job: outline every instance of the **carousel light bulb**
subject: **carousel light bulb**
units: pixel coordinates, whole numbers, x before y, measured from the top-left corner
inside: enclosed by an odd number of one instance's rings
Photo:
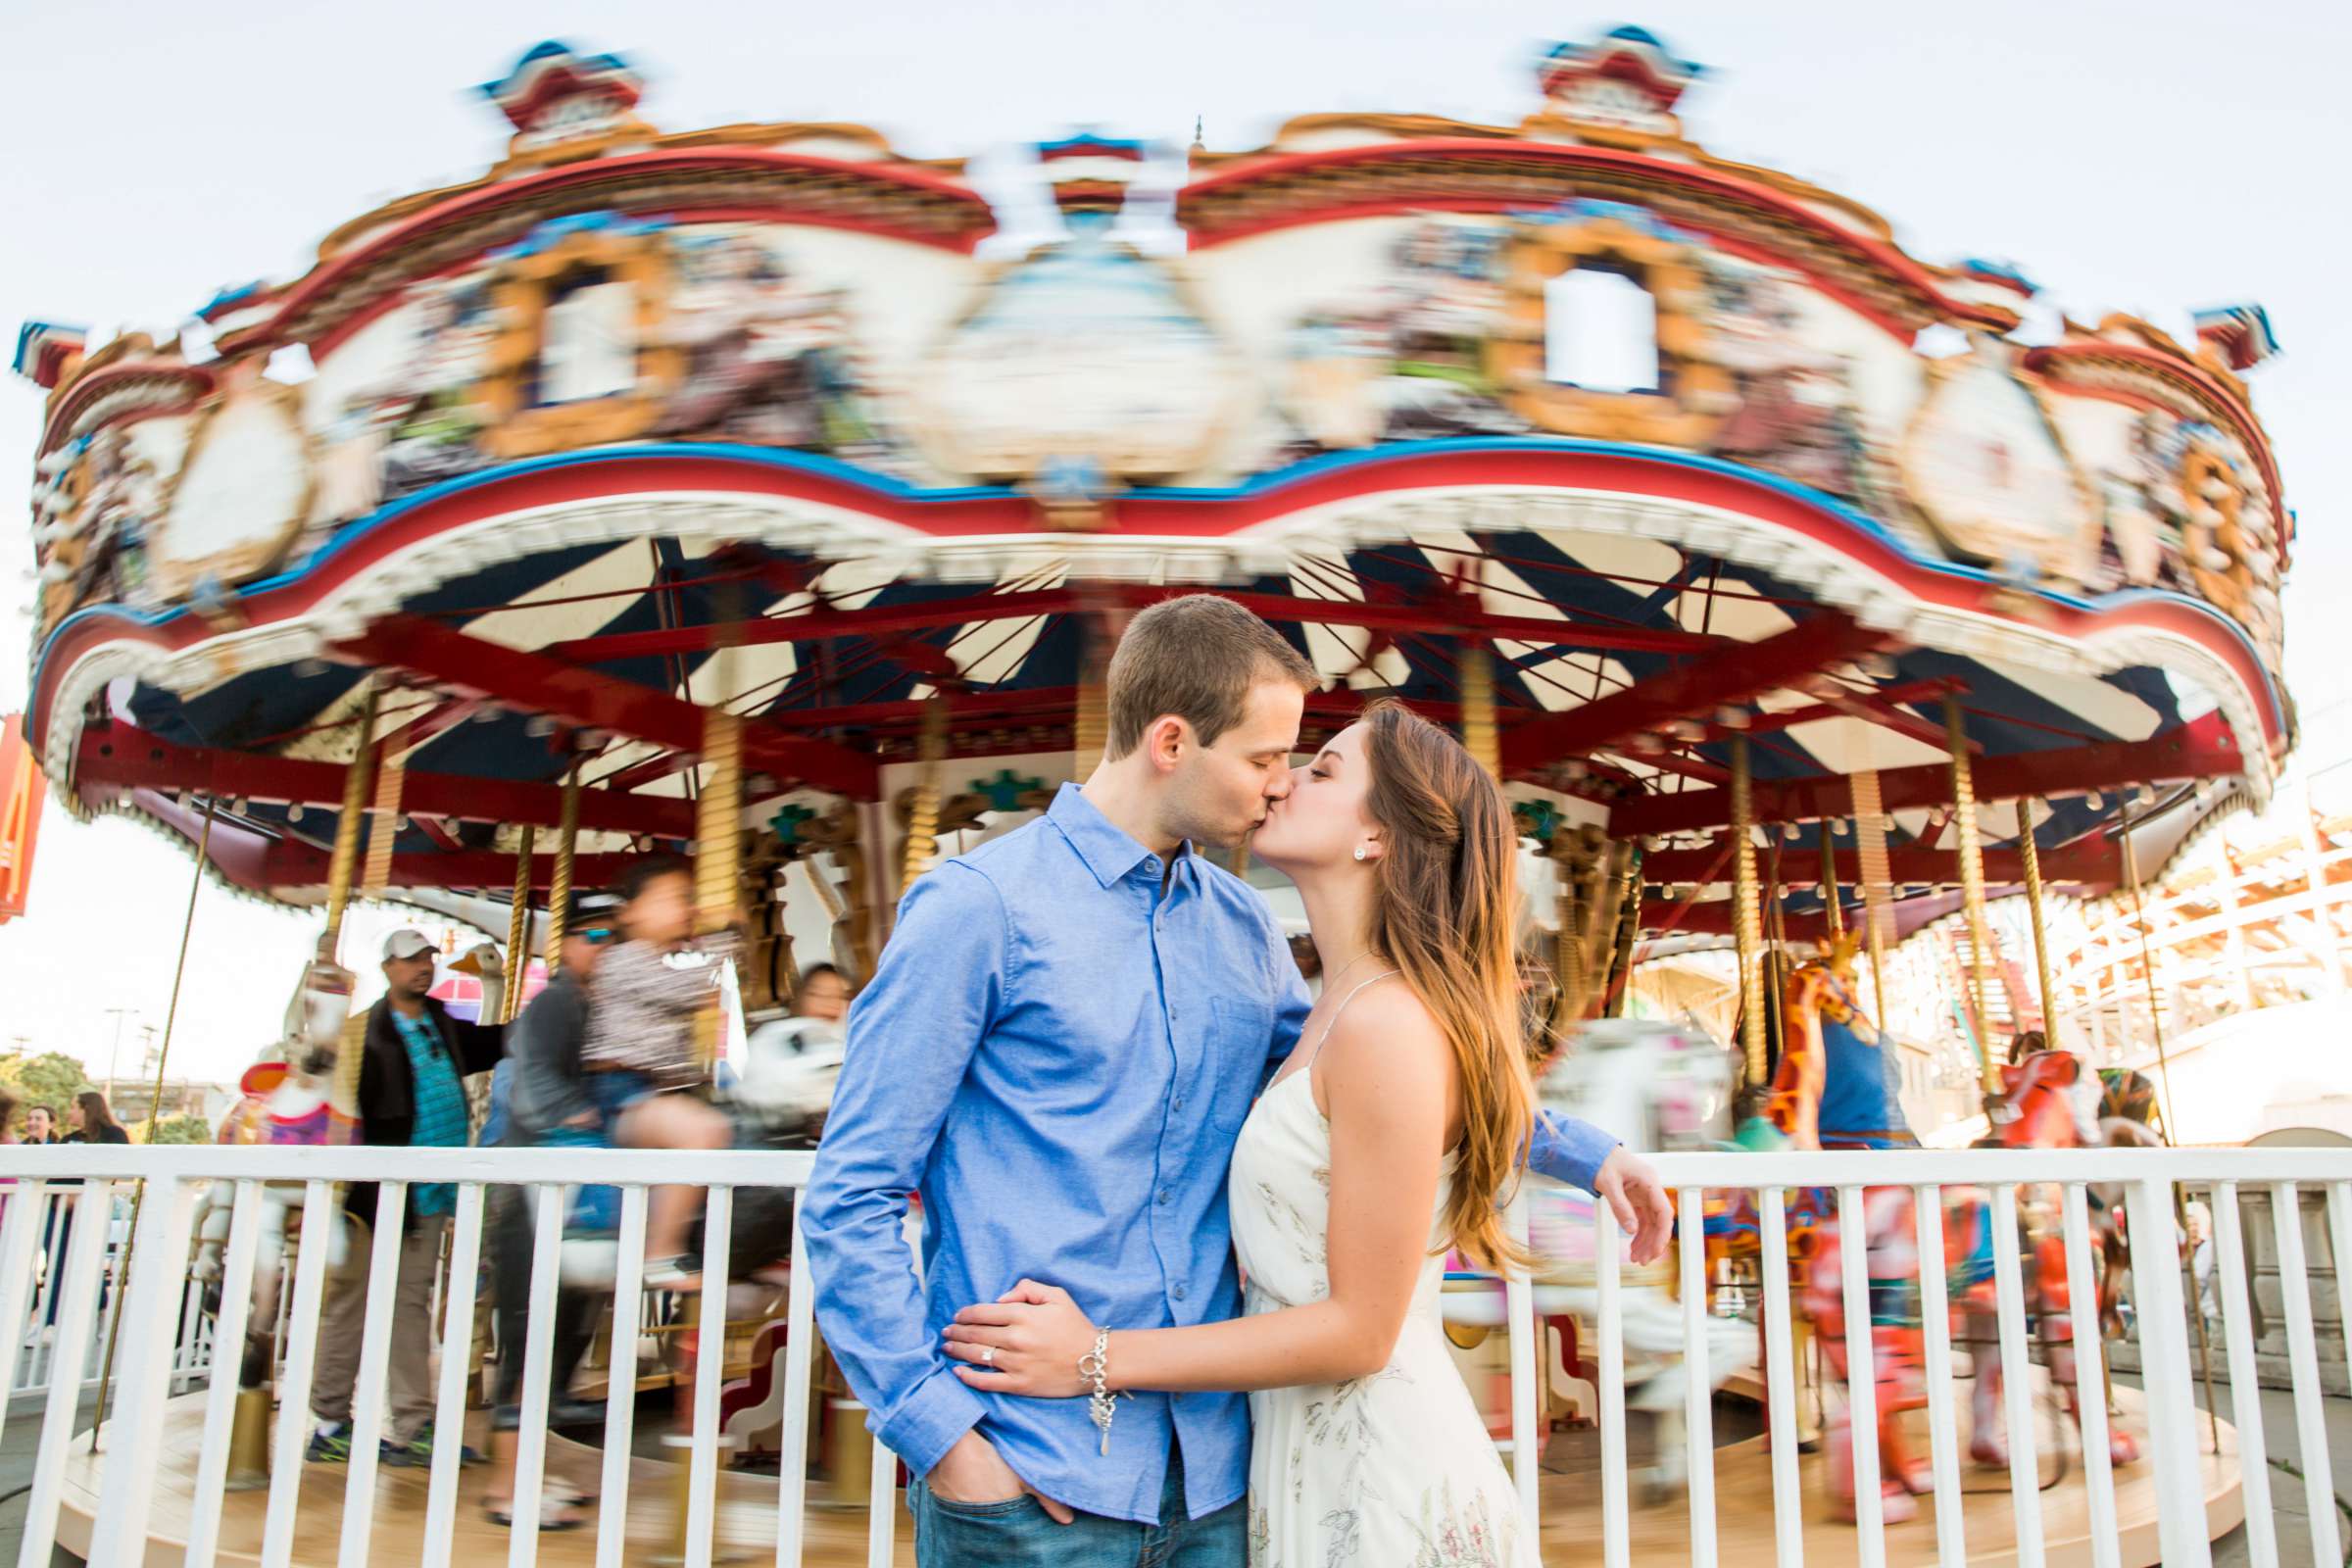
[[[557,727],[553,716],[542,713],[533,715],[527,719],[524,726],[525,734],[533,739],[543,739],[552,735]]]
[[[287,806],[285,819],[290,823],[300,823],[305,817],[305,808],[300,803],[291,803]]]
[[[2091,791],[2084,798],[2085,806],[2094,810],[2103,809],[2105,804],[2103,795],[2097,791]]]
[[[1800,842],[1802,837],[1802,826],[1794,821],[1783,825],[1782,835],[1785,842],[1791,843]]]
[[[235,814],[243,815],[249,813],[251,807],[250,798],[241,795],[233,799],[231,806],[231,811]]]

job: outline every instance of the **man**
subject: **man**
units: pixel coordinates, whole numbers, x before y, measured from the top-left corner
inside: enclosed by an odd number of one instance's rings
[[[843,1021],[849,1012],[850,987],[847,978],[836,965],[820,961],[808,967],[801,977],[795,998],[794,1016],[835,1023]]]
[[[381,1462],[398,1466],[428,1467],[432,1451],[434,1394],[430,1375],[431,1295],[442,1237],[455,1207],[455,1184],[422,1183],[410,1186],[400,1221],[403,1236],[394,1282],[371,1281],[369,1234],[378,1218],[378,1189],[372,1184],[352,1184],[345,1206],[353,1222],[350,1259],[328,1296],[322,1314],[311,1410],[317,1423],[306,1456],[315,1462],[345,1462],[350,1455],[352,1399],[361,1356],[367,1299],[372,1289],[395,1292],[389,1348],[389,1436],[381,1442]],[[386,937],[380,964],[388,990],[366,1016],[358,1094],[359,1143],[377,1147],[465,1148],[472,1137],[464,1077],[495,1068],[501,1053],[502,1028],[457,1019],[427,994],[434,980],[436,945],[420,931],[403,928]]]
[[[575,891],[568,904],[557,972],[507,1030],[506,1056],[496,1069],[483,1141],[507,1148],[605,1145],[602,1117],[581,1079],[580,1053],[587,1027],[590,984],[599,953],[616,937],[611,897]],[[497,1187],[490,1196],[498,1347],[492,1431],[499,1434],[518,1429],[535,1239],[529,1189]],[[590,1341],[597,1296],[558,1287],[551,1344],[551,1413],[559,1425],[596,1419],[602,1410],[567,1397],[572,1376]],[[565,1530],[583,1522],[580,1500],[565,1488],[551,1486],[542,1500],[540,1528]],[[510,1481],[483,1498],[486,1512],[500,1524],[513,1518]]]
[[[994,1299],[1024,1276],[1062,1285],[1121,1327],[1188,1326],[1240,1313],[1224,1188],[1233,1144],[1255,1094],[1293,1047],[1311,1004],[1277,923],[1256,892],[1190,848],[1239,842],[1291,788],[1290,762],[1313,671],[1272,629],[1226,599],[1195,595],[1154,606],[1132,622],[1108,669],[1105,759],[1085,786],[1064,785],[1045,817],[943,865],[910,889],[877,972],[853,1011],[847,1059],[804,1211],[824,1337],[882,1437],[918,1477],[910,1493],[922,1567],[1145,1560],[1172,1568],[1221,1568],[1244,1561],[1249,1405],[1234,1394],[1142,1395],[1120,1403],[1107,1455],[1083,1401],[1002,1398],[971,1391],[948,1371],[939,1333],[959,1306]],[[1631,1226],[1630,1196],[1645,1205],[1637,1254],[1662,1248],[1667,1208],[1653,1177],[1595,1129],[1572,1123],[1539,1139],[1537,1165],[1604,1194]],[[927,1219],[919,1284],[901,1239],[906,1193],[919,1190]]]

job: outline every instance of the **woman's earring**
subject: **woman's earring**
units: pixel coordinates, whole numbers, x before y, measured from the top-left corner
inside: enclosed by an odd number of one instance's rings
[[[1353,858],[1359,862],[1367,859],[1366,848],[1360,845],[1353,850]]]

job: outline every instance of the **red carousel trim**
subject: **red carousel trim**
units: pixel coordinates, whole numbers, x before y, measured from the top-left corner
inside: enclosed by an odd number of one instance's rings
[[[1312,186],[1291,193],[1301,199],[1251,208],[1247,217],[1226,222],[1200,217],[1200,207],[1244,187],[1367,165],[1396,164],[1417,159],[1512,162],[1564,172],[1577,171],[1642,179],[1698,198],[1746,204],[1823,242],[1911,295],[1924,316],[2006,330],[2017,324],[2015,313],[1947,294],[1936,273],[1889,242],[1843,227],[1771,187],[1695,166],[1669,163],[1642,154],[1596,146],[1453,137],[1429,138],[1269,156],[1225,166],[1186,185],[1177,195],[1177,217],[1199,250],[1280,229],[1365,216],[1431,211],[1495,212],[1526,209],[1535,198],[1522,191],[1488,196],[1441,189],[1350,200],[1317,200]],[[1767,259],[1796,269],[1855,304],[1810,260],[1767,250]],[[1728,242],[1731,237],[1711,228],[1712,237]],[[1886,324],[1883,313],[1873,309],[1869,313]]]
[[[222,801],[238,799],[336,808],[342,800],[349,768],[342,763],[178,745],[122,721],[89,728],[80,736],[74,770],[74,787],[193,791]],[[562,820],[562,790],[559,786],[410,769],[403,778],[402,807],[407,814],[461,821],[555,825]],[[585,788],[579,795],[579,826],[585,830],[682,838],[694,835],[694,805],[679,799]]]
[[[390,225],[369,239],[330,258],[277,295],[270,318],[231,334],[219,345],[224,354],[294,339],[312,342],[315,355],[325,353],[350,330],[360,306],[336,314],[321,327],[307,315],[358,277],[467,221],[527,208],[537,199],[602,194],[600,187],[613,187],[600,207],[625,212],[692,213],[698,204],[672,196],[631,198],[631,186],[651,183],[659,176],[738,172],[806,177],[822,194],[837,198],[843,186],[862,186],[875,193],[891,191],[960,214],[959,220],[933,227],[843,212],[780,191],[768,215],[788,214],[794,221],[878,235],[964,254],[995,228],[987,200],[963,185],[912,167],[851,162],[759,148],[701,147],[659,149],[565,165],[465,190]],[[526,232],[540,220],[592,208],[556,201],[556,210],[513,212],[514,232]],[[485,232],[479,249],[485,251],[514,237],[506,229]],[[710,205],[728,211],[749,210],[741,201]]]
[[[1979,760],[1971,769],[1975,798],[1982,803],[2242,774],[2243,755],[2219,714],[2210,713],[2151,739],[2012,754]],[[1722,828],[1731,825],[1731,791],[1723,789],[1643,798],[1615,805],[1609,821],[1612,834],[1627,837]],[[1849,779],[1840,774],[1756,782],[1754,813],[1756,820],[1786,824],[1848,816],[1852,810]],[[1946,807],[1952,803],[1951,766],[1937,761],[1881,773],[1883,808],[1889,811]]]

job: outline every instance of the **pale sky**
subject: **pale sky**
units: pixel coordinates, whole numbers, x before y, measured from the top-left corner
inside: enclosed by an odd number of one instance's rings
[[[668,130],[759,119],[868,122],[915,156],[975,155],[1092,123],[1113,133],[1189,140],[1197,115],[1213,149],[1257,146],[1282,118],[1328,109],[1382,109],[1511,123],[1535,108],[1535,47],[1632,20],[1711,71],[1684,101],[1686,127],[1720,154],[1785,169],[1880,209],[1924,259],[2011,258],[2078,318],[2125,309],[2183,333],[2188,308],[2252,300],[2267,306],[2287,354],[2253,377],[2302,532],[2287,601],[2290,677],[2311,732],[2306,753],[2340,757],[2352,673],[2352,617],[2339,607],[2352,556],[2339,516],[2352,493],[2352,332],[2343,325],[2348,228],[2337,165],[2352,140],[2352,102],[2341,83],[2352,28],[2335,7],[2284,0],[2230,5],[1983,0],[1957,11],[1849,4],[1652,4],[1627,14],[1530,0],[1096,0],[994,6],[408,2],[394,11],[256,2],[235,10],[86,0],[74,6],[11,7],[0,70],[1,328],[30,318],[167,332],[222,284],[298,273],[319,234],[384,198],[474,174],[503,151],[503,121],[467,93],[544,36],[629,55],[651,79],[644,115]],[[128,1074],[142,1023],[162,1026],[190,878],[189,855],[123,820],[77,825],[53,804],[43,827],[27,917],[0,928],[0,1041],[77,1054],[103,1076],[122,1006]],[[200,897],[172,1076],[230,1079],[270,1041],[317,929],[317,916],[273,909],[208,885]],[[0,629],[0,710],[24,702],[31,550],[15,501]],[[12,377],[0,386],[0,495],[27,483],[41,396]],[[398,916],[366,916],[346,955]]]

